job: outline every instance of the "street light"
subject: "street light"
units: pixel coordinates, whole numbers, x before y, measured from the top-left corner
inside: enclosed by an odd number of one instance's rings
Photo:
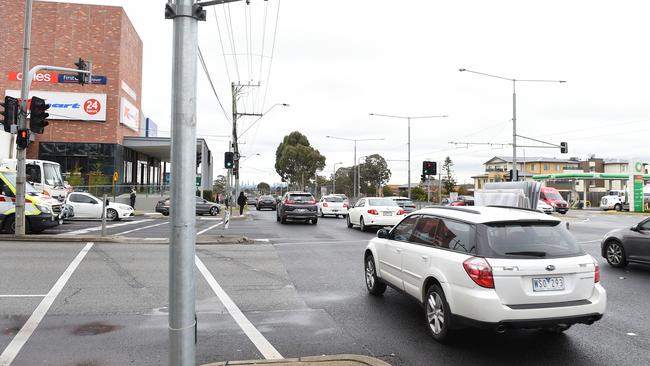
[[[516,82],[536,82],[559,83],[565,83],[565,80],[556,80],[534,79],[516,79],[474,71],[463,68],[459,69],[460,72],[467,72],[489,77],[510,81],[513,83],[513,132],[513,169],[512,181],[519,181],[516,156],[517,147],[516,142],[517,135],[516,128]]]
[[[333,172],[333,192],[331,193],[335,194],[336,180],[336,165],[340,165],[344,163],[342,162],[337,162],[339,163],[334,163]]]
[[[357,147],[357,142],[366,141],[374,141],[385,140],[385,138],[380,138],[358,139],[354,139],[339,137],[331,136],[327,135],[326,138],[336,139],[348,141],[353,141],[354,143],[354,156],[353,165],[355,164],[357,160],[356,153],[357,150],[356,145]],[[357,179],[356,172],[356,168],[355,170],[353,166],[354,180],[354,185],[353,194],[356,199],[357,196],[357,187],[356,183]]]
[[[369,116],[375,116],[391,118],[406,119],[408,122],[408,198],[411,199],[411,151],[410,124],[412,119],[421,119],[440,118],[444,118],[448,117],[447,115],[427,116],[403,116],[389,115],[370,113]]]
[[[260,120],[275,107],[278,106],[280,106],[289,107],[290,105],[286,103],[277,103],[272,106],[265,112],[247,128],[241,133],[237,136],[240,137],[242,136],[249,130]]]

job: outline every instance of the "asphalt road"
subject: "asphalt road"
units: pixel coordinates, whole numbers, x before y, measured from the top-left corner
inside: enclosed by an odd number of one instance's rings
[[[438,344],[427,335],[420,305],[390,288],[380,299],[367,295],[363,278],[362,255],[366,243],[374,234],[346,228],[344,219],[326,218],[313,225],[301,223],[280,224],[275,221],[275,212],[255,212],[246,220],[233,220],[226,232],[241,234],[261,240],[255,245],[198,245],[196,254],[208,272],[196,271],[199,362],[264,358],[270,348],[258,347],[242,329],[242,320],[223,304],[230,298],[241,313],[282,357],[345,353],[356,353],[378,357],[394,365],[467,364],[495,365],[548,364],[599,365],[650,365],[650,292],[648,286],[650,267],[631,265],[621,270],[609,267],[599,253],[599,239],[612,228],[632,225],[641,218],[592,212],[572,213],[566,218],[580,244],[601,263],[601,282],[608,292],[608,312],[602,320],[590,326],[577,325],[558,337],[535,331],[513,331],[502,335],[476,330],[460,331],[449,345]],[[148,244],[146,238],[169,237],[169,223],[167,218],[143,218],[111,224],[110,233],[142,238],[142,244],[11,242],[0,242],[0,353],[15,352],[14,365],[166,365],[168,348],[167,313],[167,245]],[[198,217],[197,231],[215,235],[223,230],[219,220],[211,217]],[[76,222],[63,225],[61,232],[79,232],[97,227],[99,222]],[[24,339],[25,322],[34,322],[34,314],[41,314],[42,318],[23,346],[16,350],[17,339]],[[219,293],[210,283],[212,277],[223,291]],[[76,259],[78,267],[68,271]]]

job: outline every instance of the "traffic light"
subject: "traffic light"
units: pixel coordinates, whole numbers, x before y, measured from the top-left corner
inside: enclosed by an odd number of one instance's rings
[[[232,169],[232,173],[234,177],[238,177],[238,169],[237,167],[233,167]]]
[[[421,176],[421,182],[425,182],[426,181],[426,177],[423,173]]]
[[[17,99],[9,96],[5,96],[4,102],[0,104],[5,110],[0,113],[3,117],[2,122],[5,132],[11,133],[11,126],[17,124],[17,120],[19,112],[19,104]]]
[[[50,108],[50,105],[45,103],[45,100],[35,96],[31,98],[30,111],[30,130],[35,133],[40,134],[44,132],[45,127],[49,125],[49,123],[46,119],[50,116],[46,111]]]
[[[232,152],[225,152],[224,157],[224,167],[227,169],[232,169],[234,166],[234,153]]]
[[[27,130],[19,130],[17,136],[16,141],[17,149],[22,150],[26,149],[28,145],[29,141],[29,131]]]
[[[437,173],[437,164],[436,162],[428,161],[424,161],[423,164],[423,175],[434,175],[434,177]]]
[[[568,153],[568,143],[566,142],[561,142],[560,145],[561,153]]]
[[[79,70],[87,71],[91,71],[92,66],[92,62],[83,60],[84,59],[79,58],[79,61],[75,64]],[[91,82],[91,74],[87,73],[79,72],[78,75],[78,80],[79,84],[83,85]]]

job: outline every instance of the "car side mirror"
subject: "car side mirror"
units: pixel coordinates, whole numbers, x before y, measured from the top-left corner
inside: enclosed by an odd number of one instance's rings
[[[390,239],[390,231],[387,229],[379,229],[377,232],[377,237],[380,238],[386,239]]]
[[[638,225],[634,225],[629,229],[636,232],[640,231],[639,230],[639,229]]]

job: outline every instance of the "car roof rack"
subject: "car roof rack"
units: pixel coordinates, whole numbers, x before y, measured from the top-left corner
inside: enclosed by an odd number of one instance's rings
[[[468,213],[477,214],[481,214],[481,212],[479,211],[467,208],[455,206],[448,206],[428,205],[430,206],[425,206],[425,208],[429,208],[442,209],[460,211]]]
[[[510,209],[514,209],[528,211],[538,213],[540,213],[540,211],[536,210],[537,209],[518,207],[514,206],[496,205],[489,205],[485,207],[505,208]]]

